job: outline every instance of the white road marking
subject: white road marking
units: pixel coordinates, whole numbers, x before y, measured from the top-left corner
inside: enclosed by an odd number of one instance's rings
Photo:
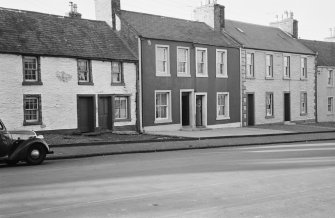
[[[261,150],[249,151],[247,152],[258,153],[265,153],[282,152],[289,152],[300,151],[298,152],[307,151],[328,151],[335,150],[335,148],[300,148],[296,149],[277,149],[265,150]]]
[[[334,146],[335,148],[335,142],[333,143],[326,143],[308,144],[287,144],[266,146],[262,146],[244,147],[238,148],[239,150],[243,150],[260,149],[277,148],[281,148],[298,147],[314,147],[319,146],[317,147],[324,146]]]

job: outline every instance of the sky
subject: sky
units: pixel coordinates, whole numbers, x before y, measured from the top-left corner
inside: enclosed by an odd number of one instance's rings
[[[310,0],[306,1],[300,0],[255,0],[251,1],[245,0],[217,0],[217,3],[225,6],[226,19],[228,19],[263,25],[267,25],[271,22],[276,21],[277,14],[281,18],[285,11],[292,11],[295,17],[299,22],[299,37],[305,39],[322,40],[330,35],[330,28],[335,28],[335,0]],[[160,15],[185,19],[192,20],[192,13],[193,9],[201,5],[201,1],[204,3],[209,0],[121,0],[121,9],[127,10]],[[0,7],[34,11],[51,14],[63,15],[70,10],[69,3],[70,0],[0,0]],[[83,18],[91,19],[95,19],[94,0],[71,0],[75,3],[77,3],[79,12],[83,14]]]

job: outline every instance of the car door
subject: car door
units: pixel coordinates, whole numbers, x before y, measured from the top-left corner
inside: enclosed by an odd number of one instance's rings
[[[12,141],[10,135],[7,131],[4,125],[0,119],[0,157],[2,157],[8,155],[9,149],[10,151],[11,141]]]

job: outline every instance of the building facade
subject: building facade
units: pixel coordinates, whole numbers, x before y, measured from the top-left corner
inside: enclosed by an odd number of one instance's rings
[[[141,122],[144,131],[178,130],[184,128],[217,128],[235,126],[240,126],[240,63],[238,44],[228,36],[210,27],[204,23],[121,10],[119,0],[96,0],[96,13],[102,10],[111,10],[100,14],[106,16],[97,16],[98,19],[109,21],[114,24],[114,27],[138,56],[140,64],[141,89]]]
[[[334,110],[335,98],[335,62],[334,58],[335,54],[335,42],[330,42],[307,40],[299,40],[304,44],[318,54],[317,59],[317,122],[335,122],[335,108]]]
[[[98,130],[136,130],[137,118],[136,112],[137,64],[137,59],[105,22],[100,22],[76,18],[64,17],[25,11],[19,11],[8,9],[0,9],[0,28],[8,30],[0,38],[0,65],[1,69],[0,90],[1,95],[0,104],[0,117],[6,124],[7,128],[14,129],[23,129],[39,131],[71,131],[90,132]],[[98,36],[95,32],[99,32]]]

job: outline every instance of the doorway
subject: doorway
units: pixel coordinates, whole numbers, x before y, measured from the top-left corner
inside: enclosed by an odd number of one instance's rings
[[[99,127],[103,130],[112,130],[113,128],[112,103],[112,98],[109,96],[105,97],[99,97],[98,104],[98,109],[99,123]]]
[[[182,94],[182,126],[190,126],[190,93],[184,92]]]
[[[290,102],[290,93],[284,93],[284,121],[287,122],[291,121],[291,117]]]
[[[199,95],[197,95],[196,98],[196,125],[197,127],[201,127],[204,126],[203,121],[203,96]]]
[[[94,97],[92,96],[78,96],[77,102],[78,128],[81,132],[93,132],[95,128],[95,124],[94,126],[95,120],[95,116]]]
[[[247,126],[254,126],[255,124],[255,109],[254,94],[248,94],[247,97]]]

